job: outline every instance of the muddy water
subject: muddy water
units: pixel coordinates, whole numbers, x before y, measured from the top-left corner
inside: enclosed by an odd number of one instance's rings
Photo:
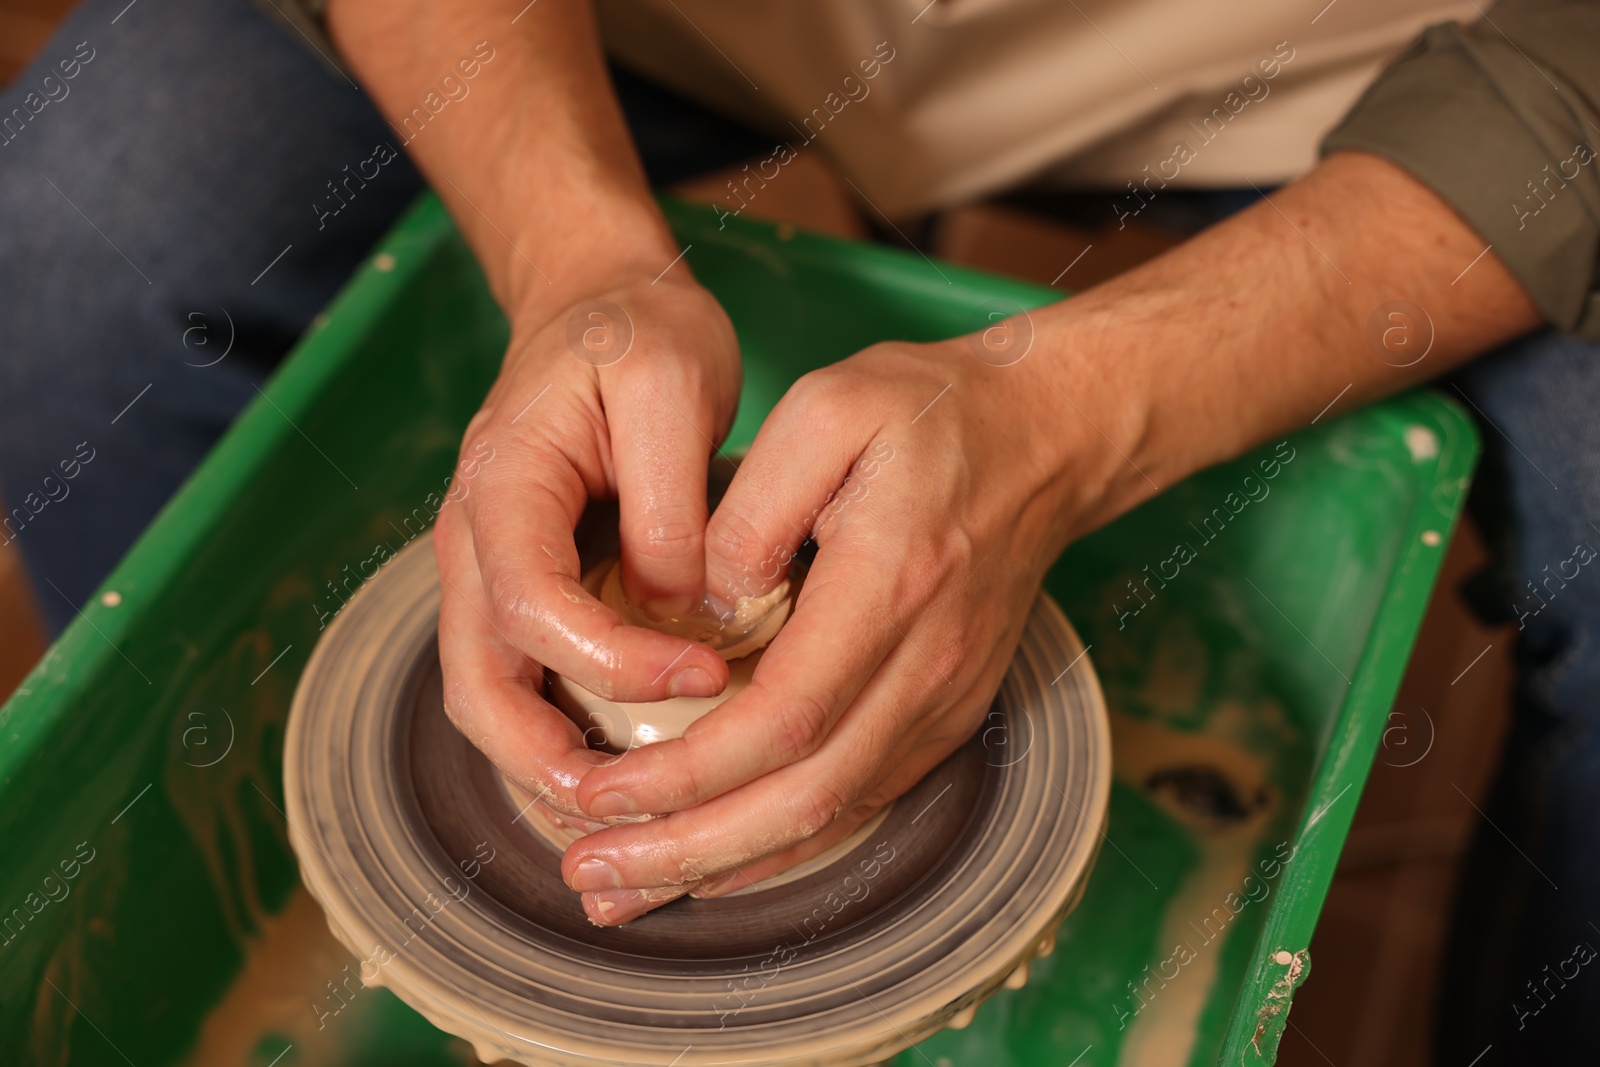
[[[1202,1016],[1213,994],[1228,941],[1251,934],[1272,903],[1290,847],[1278,838],[1285,836],[1281,757],[1302,741],[1276,701],[1260,692],[1249,698],[1206,694],[1219,666],[1191,626],[1178,620],[1166,626],[1143,662],[1143,682],[1128,694],[1129,709],[1112,708],[1113,759],[1116,778],[1137,789],[1185,828],[1198,855],[1167,901],[1155,941],[1155,956],[1127,991],[1126,1033],[1118,1062],[1121,1067],[1188,1063],[1194,1054]]]
[[[409,1012],[386,991],[360,984],[357,959],[332,937],[321,909],[302,887],[297,888],[284,911],[265,919],[260,934],[246,942],[246,961],[220,1003],[207,1016],[194,1049],[182,1067],[348,1067],[360,1063],[438,1064],[442,1067],[470,1067],[479,1063],[466,1042],[439,1034],[429,1048],[413,1046],[403,1062],[373,1046],[387,1021]],[[424,1024],[413,1020],[405,1028],[409,1032]]]

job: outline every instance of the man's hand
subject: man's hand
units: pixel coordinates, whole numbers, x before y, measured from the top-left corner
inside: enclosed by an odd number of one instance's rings
[[[715,693],[726,684],[726,664],[706,646],[627,626],[582,589],[572,528],[590,498],[619,498],[625,586],[632,600],[665,615],[702,596],[704,577],[705,482],[710,452],[731,423],[741,381],[736,340],[724,311],[692,278],[650,193],[609,84],[589,5],[497,0],[442,5],[415,0],[332,0],[327,17],[334,39],[457,220],[513,328],[501,376],[465,435],[461,454],[479,467],[468,494],[441,510],[434,539],[442,580],[440,646],[447,710],[462,732],[520,786],[584,827],[572,791],[595,756],[583,746],[579,729],[542,698],[544,666],[598,693],[632,701]],[[448,108],[436,104],[440,91],[455,93]]]
[[[1153,262],[1083,295],[1011,321],[1016,334],[1037,338],[1025,357],[988,358],[990,331],[939,345],[881,345],[800,381],[770,417],[708,530],[708,581],[722,599],[767,589],[816,514],[817,557],[792,620],[763,657],[752,686],[689,728],[681,740],[646,747],[585,775],[577,799],[592,816],[655,812],[665,818],[598,831],[570,847],[562,869],[597,922],[621,923],[689,889],[710,896],[770,875],[830,845],[912,784],[974,731],[997,687],[1042,574],[1064,545],[1187,475],[1313,419],[1414,384],[1537,325],[1538,316],[1523,290],[1451,208],[1396,167],[1370,156],[1336,155],[1306,178]],[[1409,348],[1387,352],[1393,301],[1419,306],[1426,321],[1407,322]]]
[[[726,663],[707,646],[622,623],[582,587],[573,530],[588,500],[616,497],[620,500],[623,576],[631,601],[665,616],[699,602],[704,586],[705,486],[710,452],[731,423],[741,377],[732,325],[713,297],[693,282],[642,279],[586,300],[552,317],[519,318],[502,373],[463,440],[463,457],[487,457],[462,503],[442,509],[434,536],[441,577],[440,649],[447,712],[459,729],[511,779],[560,813],[581,817],[572,790],[597,755],[585,749],[580,729],[541,696],[544,666],[602,695],[628,701],[715,695],[727,682]]]
[[[710,592],[728,602],[771,590],[808,533],[819,546],[791,619],[766,652],[750,686],[691,726],[683,738],[641,748],[584,778],[578,800],[591,816],[678,812],[643,824],[609,828],[570,848],[564,871],[596,922],[621,923],[660,903],[664,894],[714,874],[696,893],[713,896],[778,872],[836,842],[910,787],[972,734],[984,717],[1014,651],[1045,569],[1067,542],[1069,518],[1091,510],[1117,457],[1087,423],[1058,418],[1064,398],[1036,387],[1040,376],[980,359],[965,338],[933,345],[883,344],[800,380],[769,416],[711,522],[707,538]]]

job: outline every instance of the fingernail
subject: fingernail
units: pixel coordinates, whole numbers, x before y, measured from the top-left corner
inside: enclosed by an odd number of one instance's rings
[[[686,886],[670,886],[646,890],[609,890],[596,893],[586,893],[582,898],[584,908],[591,922],[599,926],[617,926],[639,917],[654,908],[684,895]]]
[[[623,888],[623,883],[619,873],[609,864],[599,858],[588,858],[578,864],[569,883],[572,889],[581,892],[596,892]]]
[[[588,917],[593,924],[605,927],[621,925],[642,913],[643,896],[637,891],[608,890],[602,893],[584,895],[583,901]]]
[[[619,792],[609,791],[598,794],[587,806],[588,813],[597,818],[604,818],[633,813],[637,810],[629,797]]]
[[[591,894],[584,894],[581,899],[587,918],[592,925],[603,927],[617,924],[610,919],[609,913],[615,909],[615,903],[609,900],[602,900]]]
[[[691,667],[680,671],[671,678],[669,685],[669,695],[675,697],[710,697],[716,695],[719,689],[710,675],[699,667]]]

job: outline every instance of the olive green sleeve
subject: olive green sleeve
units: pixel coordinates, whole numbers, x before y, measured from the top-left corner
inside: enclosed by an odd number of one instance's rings
[[[1357,149],[1388,158],[1434,190],[1476,230],[1524,286],[1551,327],[1600,341],[1600,295],[1597,291],[1597,256],[1600,252],[1600,117],[1600,4],[1592,0],[1502,0],[1471,26],[1449,23],[1432,26],[1381,74],[1321,145],[1323,153]]]

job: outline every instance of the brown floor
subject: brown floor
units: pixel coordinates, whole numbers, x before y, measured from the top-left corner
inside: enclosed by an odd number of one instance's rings
[[[43,45],[58,23],[75,4],[77,0],[0,0],[0,86],[8,84]]]
[[[0,546],[0,691],[9,694],[18,684],[44,651],[45,645],[44,635],[15,542]]]
[[[1508,719],[1510,629],[1487,630],[1470,619],[1455,589],[1483,558],[1482,542],[1470,528],[1461,529],[1446,558],[1441,577],[1311,948],[1312,974],[1298,994],[1278,1062],[1284,1067],[1429,1065],[1431,1008],[1454,875],[1477,816],[1467,798],[1480,805]],[[1082,231],[998,205],[978,204],[951,211],[941,222],[932,255],[1041,282],[1083,288],[1160,253],[1174,238],[1150,227]],[[744,213],[847,237],[865,237],[868,229],[841,185],[813,155],[801,155]],[[43,650],[41,630],[14,545],[0,546],[0,692],[10,692]],[[0,86],[10,81],[71,5],[70,0],[0,0]],[[695,180],[674,191],[692,200],[720,201],[728,174]]]

